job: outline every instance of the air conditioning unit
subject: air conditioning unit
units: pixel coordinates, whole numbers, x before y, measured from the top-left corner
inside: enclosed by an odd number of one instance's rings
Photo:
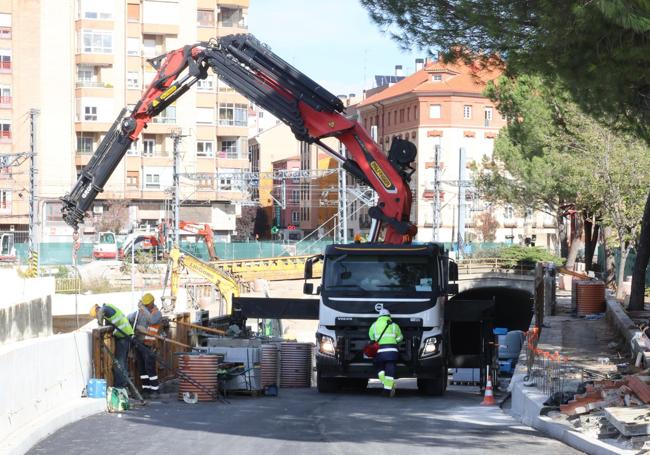
[[[103,206],[99,205],[95,205],[94,207],[93,205],[93,213],[96,214],[102,214],[104,210]]]

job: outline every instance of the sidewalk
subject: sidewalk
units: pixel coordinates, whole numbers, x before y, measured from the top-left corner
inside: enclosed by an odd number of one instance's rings
[[[629,320],[621,321],[625,312],[615,312],[617,303],[609,301],[607,318],[602,315],[593,319],[579,318],[572,315],[570,291],[557,291],[556,316],[546,316],[537,348],[545,351],[558,352],[568,359],[571,380],[565,382],[563,389],[572,401],[561,407],[544,405],[549,397],[538,388],[531,384],[527,375],[525,347],[509,389],[512,394],[512,413],[523,422],[589,454],[636,453],[645,448],[645,437],[624,437],[609,421],[603,408],[610,406],[625,406],[623,396],[619,396],[619,390],[627,390],[632,404],[640,403],[629,388],[625,378],[616,366],[630,363],[629,334],[623,335],[622,331],[631,329]],[[586,390],[577,390],[579,384],[592,381],[594,385]],[[577,391],[586,392],[575,397]],[[624,379],[617,382],[608,379]]]

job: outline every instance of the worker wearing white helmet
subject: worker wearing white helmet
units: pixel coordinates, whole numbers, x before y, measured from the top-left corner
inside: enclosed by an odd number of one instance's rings
[[[393,397],[395,393],[395,381],[396,363],[399,357],[398,344],[404,339],[400,327],[391,318],[390,312],[387,308],[382,308],[377,319],[371,326],[369,330],[369,339],[378,343],[379,347],[374,362],[378,372],[378,378],[382,382],[384,389],[384,394],[388,396]]]

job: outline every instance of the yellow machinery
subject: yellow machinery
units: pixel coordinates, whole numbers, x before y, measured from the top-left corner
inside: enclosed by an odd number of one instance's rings
[[[215,286],[226,304],[226,314],[230,314],[232,309],[232,301],[233,297],[239,297],[240,293],[240,283],[231,275],[225,271],[215,267],[210,264],[187,253],[181,252],[179,248],[174,246],[169,253],[169,258],[166,276],[164,286],[166,288],[168,279],[170,279],[170,307],[164,305],[166,312],[173,312],[175,307],[180,279],[180,274],[183,269],[193,272],[205,279]]]

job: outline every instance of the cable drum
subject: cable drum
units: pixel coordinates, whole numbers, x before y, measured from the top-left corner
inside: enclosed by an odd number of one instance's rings
[[[278,385],[279,357],[279,346],[276,344],[270,343],[272,344],[263,344],[261,347],[261,384],[263,388],[273,385]]]
[[[218,393],[218,366],[223,360],[223,356],[215,354],[196,354],[184,353],[179,356],[178,368],[180,372],[191,378],[192,382],[185,378],[179,374],[179,382],[178,399],[183,401],[183,393],[186,392],[197,395],[199,401],[215,401]],[[196,384],[191,383],[200,383],[200,386]]]
[[[295,387],[311,387],[312,353],[313,345],[310,343],[285,342],[281,344],[281,363],[280,386],[284,388]]]
[[[578,281],[576,284],[576,303],[578,316],[583,316],[596,313],[602,313],[606,311],[605,292],[605,283],[598,281]]]

